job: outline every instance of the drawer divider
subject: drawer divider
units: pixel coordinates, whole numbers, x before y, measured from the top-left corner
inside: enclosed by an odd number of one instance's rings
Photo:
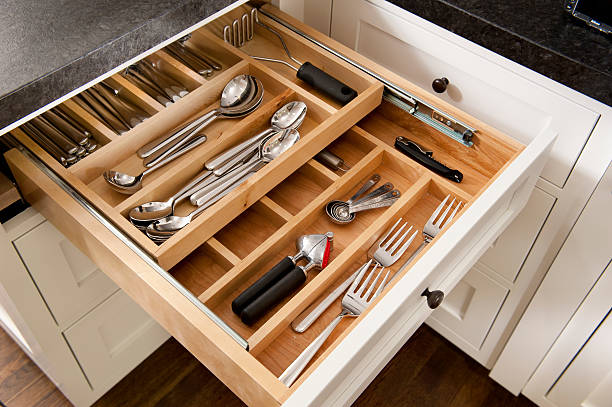
[[[122,87],[131,95],[133,100],[139,100],[137,104],[145,110],[149,114],[153,115],[163,110],[165,107],[160,103],[148,94],[123,77],[121,74],[116,74],[106,79],[110,84]]]
[[[326,178],[334,182],[340,178],[340,176],[335,173],[324,165],[313,159],[309,160],[306,164],[315,171],[319,173]]]
[[[262,197],[259,202],[277,215],[285,221],[290,221],[294,216],[288,211],[277,203],[271,199],[267,196]]]
[[[215,238],[213,237],[208,240],[205,243],[209,248],[223,260],[223,262],[232,267],[239,263],[242,260],[237,255],[224,245]]]
[[[341,178],[310,203],[289,221],[281,227],[257,248],[198,297],[202,302],[213,308],[220,302],[222,297],[226,296],[239,285],[248,279],[255,270],[263,261],[266,256],[273,252],[276,246],[286,244],[292,240],[294,234],[302,227],[310,223],[319,213],[320,208],[335,195],[346,193],[369,172],[373,170],[382,160],[383,149],[374,149],[355,166]]]
[[[193,90],[208,82],[201,76],[174,58],[162,49],[147,57],[148,60],[153,61],[157,58],[171,67],[171,69],[176,71],[180,76],[179,82],[187,86],[188,89]]]

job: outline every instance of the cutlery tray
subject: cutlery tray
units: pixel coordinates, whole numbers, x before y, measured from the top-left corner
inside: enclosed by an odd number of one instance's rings
[[[216,21],[209,27],[204,27],[194,32],[186,45],[204,52],[219,61],[224,68],[208,78],[202,77],[175,59],[163,49],[145,58],[185,86],[190,93],[166,108],[118,74],[111,76],[107,82],[124,88],[130,100],[152,116],[122,135],[117,135],[70,99],[63,104],[85,126],[93,132],[95,139],[104,146],[67,169],[62,167],[18,128],[11,133],[50,165],[80,193],[149,253],[165,268],[173,266],[332,141],[380,103],[382,92],[382,85],[370,77],[322,51],[307,44],[292,32],[277,26],[296,54],[316,63],[358,91],[359,95],[345,106],[341,106],[321,93],[314,91],[287,72],[279,72],[276,66],[270,67],[252,59],[242,51],[227,44],[215,34]],[[307,116],[299,129],[301,139],[295,146],[260,170],[240,187],[209,208],[179,232],[158,246],[128,221],[129,209],[152,200],[165,200],[178,190],[177,186],[182,185],[201,171],[206,160],[269,127],[272,114],[283,105],[294,100],[304,101],[308,108]],[[146,176],[143,181],[143,188],[132,195],[124,195],[113,190],[102,177],[105,170],[114,169],[135,176],[143,170],[142,160],[135,153],[140,147],[170,132],[178,126],[219,106],[219,98],[226,83],[239,74],[249,74],[258,78],[264,86],[264,97],[261,106],[248,116],[238,119],[218,119],[202,131],[208,137],[206,142],[168,165]],[[267,36],[267,31],[258,27],[248,47],[257,47],[268,55],[282,55],[281,43],[272,42]],[[183,215],[195,209],[188,201],[179,204],[174,214]]]
[[[399,281],[409,278],[414,267],[450,231],[447,226],[401,273],[360,317],[343,320],[298,380],[289,388],[276,379],[340,311],[340,296],[304,334],[294,333],[289,323],[318,298],[329,293],[366,261],[369,248],[401,217],[420,231],[403,257],[389,269],[394,274],[422,241],[423,225],[448,193],[465,203],[450,224],[461,222],[475,203],[525,150],[524,146],[482,122],[458,110],[333,41],[326,41],[419,97],[451,113],[478,129],[471,148],[460,145],[389,102],[382,101],[382,85],[359,71],[316,48],[298,36],[260,15],[262,19],[282,33],[297,59],[308,60],[340,78],[359,92],[359,96],[343,108],[295,78],[294,70],[253,60],[248,53],[282,59],[284,53],[279,44],[256,27],[254,39],[238,50],[222,41],[222,27],[249,10],[244,5],[193,33],[189,46],[205,47],[225,66],[209,80],[199,77],[161,51],[147,58],[161,58],[169,69],[180,71],[193,82],[190,94],[165,109],[134,89],[134,100],[156,113],[123,136],[116,136],[71,103],[65,102],[106,143],[101,149],[66,170],[17,129],[12,133],[160,263],[171,275],[249,343],[244,350],[155,274],[121,255],[126,249],[105,241],[106,231],[89,230],[84,217],[77,221],[76,239],[86,235],[95,244],[89,249],[86,242],[78,247],[102,262],[102,253],[107,253],[112,266],[107,273],[244,401],[254,405],[279,405],[292,395],[351,331],[360,325]],[[303,100],[309,107],[298,144],[277,158],[159,247],[129,223],[125,216],[131,207],[147,201],[164,199],[200,170],[206,159],[267,127],[272,112],[290,100]],[[225,82],[241,72],[254,75],[262,81],[266,92],[261,108],[240,120],[218,120],[205,131],[209,141],[175,162],[149,176],[142,190],[131,196],[119,195],[106,186],[100,175],[107,167],[135,174],[143,169],[134,153],[140,147],[197,114],[214,107]],[[301,234],[334,232],[334,246],[326,269],[309,271],[306,283],[252,326],[244,325],[231,309],[231,301],[282,258],[295,253],[295,241]],[[333,224],[323,210],[328,201],[348,198],[374,173],[400,190],[402,196],[390,207],[357,213],[355,221],[346,225]],[[393,148],[393,143],[401,135],[434,152],[434,158],[463,173],[463,183],[454,183],[431,172]],[[25,195],[34,198],[37,193],[28,186],[38,183],[34,165],[14,149],[6,155]],[[484,235],[506,211],[522,187],[512,185],[514,195],[498,198],[484,222],[474,222],[475,232]],[[333,171],[311,158],[325,147],[342,158],[350,168],[347,172]],[[432,269],[418,284],[421,291],[441,278],[444,269]],[[71,204],[52,204],[47,214],[70,218]],[[272,11],[305,31],[323,37],[278,11]],[[188,212],[187,203],[177,208],[177,213]],[[412,299],[415,308],[424,301],[418,296]],[[45,186],[46,195],[56,194],[52,187]],[[534,163],[547,148],[539,147]]]

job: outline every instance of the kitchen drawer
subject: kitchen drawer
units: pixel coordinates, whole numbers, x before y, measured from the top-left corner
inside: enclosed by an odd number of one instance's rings
[[[27,200],[34,205],[124,290],[248,405],[317,405],[350,403],[431,312],[421,295],[426,288],[449,292],[526,204],[556,134],[547,129],[525,146],[483,122],[430,95],[391,72],[267,5],[265,9],[408,91],[479,129],[472,148],[464,147],[398,107],[380,99],[382,89],[335,57],[327,56],[307,41],[292,42],[290,48],[339,76],[344,68],[347,82],[359,77],[361,97],[340,108],[295,80],[293,71],[251,59],[242,51],[275,53],[272,43],[258,50],[259,28],[253,47],[236,50],[220,41],[222,25],[243,14],[241,8],[196,31],[191,40],[206,39],[205,43],[240,58],[227,78],[238,72],[253,72],[278,92],[261,108],[257,126],[249,119],[225,127],[220,137],[213,132],[198,158],[204,158],[237,140],[249,128],[257,131],[277,105],[295,97],[304,99],[312,112],[302,141],[211,208],[194,229],[177,234],[172,248],[182,247],[170,257],[155,256],[164,270],[145,254],[151,243],[125,229],[125,212],[116,210],[138,202],[106,197],[86,205],[77,194],[85,185],[79,175],[100,173],[101,167],[63,171],[21,134],[22,142],[33,152],[10,150],[6,156]],[[419,230],[448,193],[466,204],[449,225],[400,274],[360,318],[343,321],[299,379],[288,388],[277,377],[341,309],[338,299],[305,334],[293,333],[290,322],[321,295],[334,288],[366,260],[368,249],[401,216]],[[319,272],[310,271],[305,285],[250,327],[231,312],[230,301],[280,259],[295,252],[294,243],[300,234],[334,232],[334,247],[328,266]],[[346,199],[374,172],[403,193],[391,207],[357,214],[356,220],[346,226],[331,223],[322,209],[330,199]],[[464,172],[464,181],[458,184],[438,176],[396,151],[392,143],[400,134],[434,150],[437,159]],[[199,106],[196,95],[218,94],[220,86],[214,78],[174,105],[164,109],[139,127],[151,129],[159,116],[170,122],[185,109],[195,112]],[[175,163],[137,198],[142,201],[166,196],[184,176],[175,169],[196,171],[197,161]],[[326,145],[352,168],[346,172],[333,172],[310,158]],[[90,157],[101,165],[123,153],[113,147],[114,140]],[[115,201],[115,226],[90,206],[93,204],[102,210]],[[31,154],[38,155],[65,180],[45,170]],[[290,37],[295,37],[272,21],[266,20]],[[412,244],[411,252],[422,242],[420,235]],[[119,145],[126,147],[131,141],[121,138]],[[105,157],[104,149],[114,152],[114,157]],[[397,271],[405,258],[389,269]],[[137,146],[132,145],[125,154],[129,155]]]
[[[89,382],[94,390],[105,388],[117,382],[169,338],[168,333],[161,327],[140,307],[135,303],[123,292],[119,291],[109,298],[64,332],[64,336],[79,362]]]
[[[69,326],[98,304],[115,292],[118,288],[107,275],[100,271],[97,266],[93,263],[49,222],[44,222],[13,242],[17,250],[60,328],[64,329]]]
[[[478,264],[466,275],[449,294],[440,307],[434,311],[426,323],[446,336],[459,337],[461,342],[465,342],[475,349],[480,348],[506,297],[509,290],[482,272]]]
[[[598,119],[598,114],[529,81],[499,65],[465,48],[462,44],[466,41],[398,7],[384,1],[342,0],[334,2],[331,36],[365,56],[397,73],[421,88],[495,127],[525,144],[529,143],[549,124],[559,135],[541,177],[562,188]],[[435,93],[432,88],[433,79],[446,77],[450,82],[445,92],[441,94]]]

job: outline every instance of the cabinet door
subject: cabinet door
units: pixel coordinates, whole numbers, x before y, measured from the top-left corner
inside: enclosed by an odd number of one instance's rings
[[[18,239],[14,243],[20,255],[60,328],[64,329],[74,322],[118,289],[119,288],[61,233],[49,222],[45,222]]]
[[[570,407],[576,406],[607,407],[612,405],[612,322],[610,296],[612,289],[612,266],[608,266],[577,312],[556,342],[524,390],[525,395],[541,406]]]
[[[118,381],[162,344],[170,336],[152,318],[126,295],[123,291],[119,291],[67,330],[64,334],[88,379],[95,391],[105,391]]]
[[[466,49],[464,45],[468,43],[471,50],[477,46],[385,1],[337,0],[333,3],[331,36],[335,39],[446,101],[490,124],[526,144],[549,125],[560,133],[541,176],[559,187],[563,186],[573,166],[598,119],[599,115],[548,90],[531,83],[513,72]],[[450,82],[445,93],[433,93],[432,80],[445,76]]]

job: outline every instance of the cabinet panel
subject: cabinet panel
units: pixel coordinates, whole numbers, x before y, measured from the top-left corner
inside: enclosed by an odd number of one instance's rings
[[[547,217],[556,199],[540,189],[535,188],[524,209],[496,241],[492,247],[480,258],[479,262],[489,267],[509,282],[515,281],[521,266]]]
[[[599,115],[575,103],[536,85],[513,73],[441,37],[427,29],[431,24],[395,6],[381,2],[339,0],[334,2],[331,37],[356,50],[361,54],[395,72],[431,93],[492,125],[526,144],[549,125],[559,132],[559,136],[541,176],[556,185],[562,187],[598,119]],[[432,80],[442,77],[448,78],[450,82],[445,93],[437,94],[432,90]]]
[[[67,327],[118,289],[116,285],[92,262],[49,222],[45,222],[13,242],[61,329]]]
[[[119,291],[67,330],[64,335],[80,363],[94,390],[105,387],[117,381],[148,356],[169,337],[168,333],[164,330],[143,310],[123,292]]]
[[[427,323],[446,337],[451,336],[460,338],[476,349],[481,346],[503,303],[509,290],[505,288],[479,270],[477,264],[448,295],[440,307],[433,312]]]

